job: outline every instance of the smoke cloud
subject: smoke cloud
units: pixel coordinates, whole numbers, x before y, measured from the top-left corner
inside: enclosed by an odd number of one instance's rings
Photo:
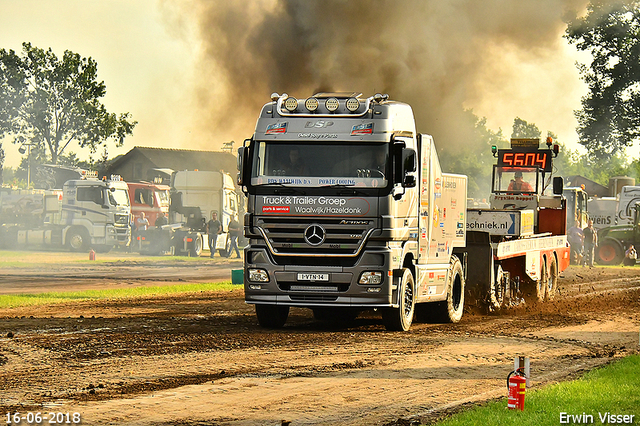
[[[514,72],[520,54],[548,61],[550,52],[558,53],[566,25],[563,18],[586,7],[587,0],[543,0],[532,2],[493,0],[406,0],[401,2],[388,0],[299,0],[231,1],[185,0],[181,5],[181,12],[197,25],[202,57],[201,68],[196,71],[200,80],[198,97],[199,109],[202,113],[198,120],[202,143],[233,139],[237,142],[252,135],[259,110],[272,92],[285,93],[300,98],[305,98],[319,91],[358,91],[367,96],[377,93],[388,93],[392,99],[407,102],[413,106],[419,131],[433,134],[439,147],[459,148],[472,139],[473,124],[466,107],[488,102],[487,95],[500,93],[501,77]],[[552,102],[556,106],[563,101],[562,93],[557,93]],[[523,74],[523,84],[529,84],[532,79]]]

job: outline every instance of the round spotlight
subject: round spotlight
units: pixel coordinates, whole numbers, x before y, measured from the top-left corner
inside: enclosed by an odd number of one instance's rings
[[[292,112],[296,110],[298,105],[298,103],[297,99],[293,97],[290,97],[286,99],[285,104],[285,108],[290,112]]]
[[[358,110],[360,106],[360,103],[358,99],[356,98],[349,98],[346,102],[346,107],[350,112],[354,112]]]
[[[333,97],[326,100],[325,105],[328,111],[333,112],[334,112],[338,109],[339,105],[338,99],[334,97]]]
[[[310,98],[308,98],[305,102],[305,107],[306,107],[308,111],[312,112],[316,111],[319,105],[319,103],[317,99],[312,97]]]

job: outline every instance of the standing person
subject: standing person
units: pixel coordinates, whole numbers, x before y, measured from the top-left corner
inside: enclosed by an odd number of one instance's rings
[[[593,267],[595,246],[597,246],[597,231],[593,227],[593,221],[589,219],[587,227],[583,229],[584,239],[584,262],[583,266],[589,265],[589,267]]]
[[[168,221],[164,212],[160,212],[158,215],[154,224],[155,227],[158,228],[163,226],[167,224],[169,222]]]
[[[580,228],[578,219],[574,224],[568,231],[567,235],[570,246],[570,262],[580,265],[582,260],[583,254],[583,246],[584,234],[582,229]]]
[[[138,237],[138,235],[141,231],[145,231],[148,229],[149,223],[149,222],[144,212],[141,212],[139,217],[137,218],[135,222],[136,228],[136,237],[138,245],[138,249],[141,250],[141,241]]]
[[[228,255],[230,256],[232,250],[235,250],[237,259],[241,257],[240,254],[237,243],[237,240],[241,235],[242,228],[234,216],[229,223],[228,227],[230,236],[230,251]]]
[[[136,230],[139,231],[147,230],[149,225],[149,222],[144,212],[141,212],[139,217],[136,220]]]
[[[221,232],[222,228],[221,222],[217,218],[217,212],[211,212],[211,219],[207,223],[206,229],[207,227],[208,240],[210,251],[210,257],[213,258],[214,256],[217,239],[219,233]]]

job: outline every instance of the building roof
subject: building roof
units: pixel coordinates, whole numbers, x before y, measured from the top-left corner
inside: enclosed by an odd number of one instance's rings
[[[181,170],[197,170],[216,171],[223,170],[229,173],[234,173],[236,170],[236,157],[229,152],[194,150],[175,149],[144,147],[135,147],[127,153],[118,158],[111,164],[110,169],[116,169],[120,164],[124,163],[130,159],[138,156],[142,156],[152,163],[158,168],[168,168],[176,171]]]

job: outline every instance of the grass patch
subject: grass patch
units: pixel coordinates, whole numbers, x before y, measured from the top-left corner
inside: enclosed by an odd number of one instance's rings
[[[72,292],[50,292],[30,294],[0,295],[0,308],[11,308],[27,306],[55,304],[76,301],[118,299],[154,296],[181,293],[195,293],[205,291],[227,291],[235,289],[241,289],[242,285],[234,285],[229,282],[222,282],[218,283],[205,283],[183,284],[160,286],[144,286],[127,288],[96,290],[88,290]]]
[[[506,396],[503,400],[491,402],[482,407],[458,414],[438,423],[437,426],[481,426],[490,425],[499,426],[503,425],[538,426],[568,424],[609,424],[610,419],[600,420],[607,413],[617,416],[627,415],[627,421],[633,414],[632,424],[640,424],[640,355],[633,355],[604,367],[588,372],[580,379],[548,386],[543,388],[527,392],[525,399],[525,408],[523,412],[506,409]],[[624,418],[614,418],[610,424],[624,424]],[[565,417],[570,415],[583,417],[580,423],[577,418]],[[561,419],[561,413],[566,413],[564,419]],[[505,396],[507,392],[505,383]]]

